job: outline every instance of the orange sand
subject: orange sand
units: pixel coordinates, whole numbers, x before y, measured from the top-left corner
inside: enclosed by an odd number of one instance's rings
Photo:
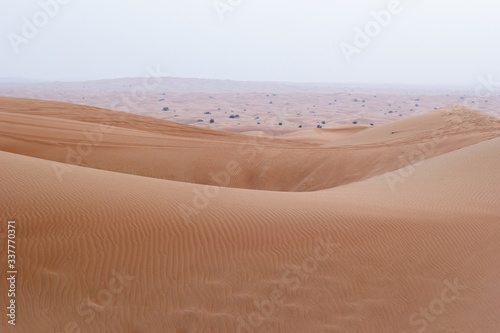
[[[8,326],[6,314],[1,315],[1,332],[413,332],[497,333],[500,326],[500,119],[464,106],[453,106],[376,127],[309,129],[276,137],[228,133],[87,106],[26,99],[0,98],[1,214],[2,272],[6,264],[6,220],[15,219],[17,226],[17,327]],[[2,304],[6,304],[6,283],[2,284]]]

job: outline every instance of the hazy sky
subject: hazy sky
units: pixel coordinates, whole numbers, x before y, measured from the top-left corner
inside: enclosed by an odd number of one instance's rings
[[[0,77],[14,77],[50,80],[83,80],[148,75],[146,68],[159,66],[165,76],[245,80],[352,83],[451,84],[475,85],[479,76],[494,75],[500,82],[500,2],[492,0],[216,0],[24,0],[20,1],[0,0]],[[379,13],[378,23],[373,12]]]

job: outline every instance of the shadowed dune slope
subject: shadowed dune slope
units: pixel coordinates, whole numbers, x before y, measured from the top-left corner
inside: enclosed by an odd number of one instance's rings
[[[476,143],[500,136],[500,124],[496,118],[474,110],[454,107],[396,122],[389,127],[371,128],[359,132],[351,126],[344,129],[327,129],[320,132],[322,137],[330,137],[333,141],[329,144],[321,146],[324,141],[315,135],[295,133],[290,140],[219,132],[176,123],[92,107],[55,102],[8,98],[0,98],[0,150],[65,163],[63,167],[52,166],[61,182],[75,165],[161,179],[238,188],[295,192],[313,191],[330,188],[359,181]]]
[[[495,333],[500,325],[499,299],[500,295],[500,176],[498,170],[500,159],[500,137],[431,158],[416,166],[413,172],[395,171],[403,179],[392,190],[384,174],[363,181],[313,193],[290,193],[227,188],[217,188],[76,166],[59,182],[51,161],[0,151],[2,219],[15,218],[19,227],[17,237],[20,275],[17,284],[20,319],[15,329],[8,327],[2,315],[2,326],[9,332],[65,332],[69,330],[85,332],[371,332],[472,332]],[[194,200],[198,193],[210,193],[202,206]]]

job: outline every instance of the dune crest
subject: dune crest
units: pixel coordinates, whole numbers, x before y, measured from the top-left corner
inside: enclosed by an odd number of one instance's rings
[[[336,130],[319,131],[332,134],[333,141],[329,144],[323,144],[314,139],[289,140],[263,136],[248,136],[239,134],[219,132],[171,122],[90,107],[47,102],[4,98],[0,114],[0,120],[4,123],[0,145],[2,150],[64,163],[155,178],[210,185],[250,189],[295,192],[314,191],[347,184],[399,169],[415,162],[413,157],[409,158],[404,154],[419,152],[418,161],[443,154],[472,144],[500,136],[500,124],[495,117],[476,111],[472,120],[468,120],[469,113],[447,116],[448,110],[435,111],[425,115],[402,120],[390,125],[366,129],[354,134],[353,127],[339,131],[350,135],[334,140]],[[468,128],[462,129],[460,119],[467,120]]]

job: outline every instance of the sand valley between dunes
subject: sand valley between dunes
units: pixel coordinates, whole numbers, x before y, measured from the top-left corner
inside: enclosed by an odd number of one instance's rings
[[[385,109],[404,105],[403,97],[391,97],[392,103],[374,101],[382,97],[318,94],[287,91],[268,96],[260,92],[244,92],[255,103],[240,113],[241,129],[234,125],[230,110],[236,108],[233,92],[212,93],[176,92],[166,97],[181,116],[145,108],[130,113],[105,105],[111,100],[99,95],[95,84],[94,102],[84,106],[80,96],[68,88],[68,98],[55,88],[45,89],[46,100],[0,97],[1,257],[2,275],[7,269],[8,220],[16,221],[16,326],[7,324],[8,284],[2,283],[1,332],[111,332],[134,333],[159,332],[397,332],[500,333],[500,128],[499,109],[479,100],[483,110],[460,104],[460,95],[438,98],[423,95],[399,116]],[[337,102],[360,97],[356,125],[348,116],[333,117],[328,111]],[[266,119],[283,125],[258,126],[256,117],[263,118],[270,102],[290,105],[285,114]],[[317,121],[309,101],[316,98],[323,117]],[[197,99],[209,101],[199,116],[189,111],[204,104]],[[2,95],[23,95],[13,89]],[[354,106],[343,104],[347,115]],[[488,103],[498,103],[498,97],[490,97]],[[193,126],[201,116],[204,124]],[[163,105],[154,101],[155,110]],[[309,116],[300,117],[300,109]]]

